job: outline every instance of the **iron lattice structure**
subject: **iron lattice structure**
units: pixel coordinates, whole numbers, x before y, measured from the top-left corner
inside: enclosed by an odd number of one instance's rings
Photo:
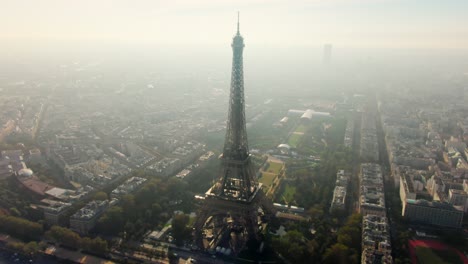
[[[232,46],[233,54],[231,80],[229,108],[226,134],[221,163],[221,175],[216,183],[206,192],[203,203],[195,223],[195,238],[198,246],[204,249],[212,249],[218,246],[230,248],[237,254],[249,239],[258,239],[258,210],[260,206],[268,211],[272,211],[271,203],[266,199],[256,178],[254,169],[249,152],[246,127],[245,114],[244,84],[243,69],[243,50],[245,46],[243,38],[240,34],[238,21],[237,32],[233,39]]]
[[[247,199],[251,197],[252,188],[257,185],[254,175],[253,166],[251,165],[247,137],[245,117],[244,80],[243,71],[243,50],[245,46],[243,38],[240,34],[239,23],[237,33],[233,39],[232,45],[233,53],[229,107],[224,148],[222,157],[223,167],[223,176],[221,180],[215,187],[213,191],[216,195],[220,196]]]

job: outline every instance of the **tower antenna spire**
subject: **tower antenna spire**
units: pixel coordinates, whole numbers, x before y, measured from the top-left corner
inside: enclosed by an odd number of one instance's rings
[[[239,35],[240,34],[239,25],[239,13],[240,13],[238,10],[238,15],[237,28],[237,34]]]

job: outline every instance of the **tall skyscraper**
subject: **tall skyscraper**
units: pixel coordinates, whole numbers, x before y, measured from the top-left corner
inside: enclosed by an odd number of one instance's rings
[[[267,212],[273,210],[271,205],[266,199],[257,180],[249,152],[247,137],[245,115],[243,61],[244,40],[240,33],[238,21],[236,34],[233,39],[232,46],[233,53],[229,107],[227,128],[223,153],[221,157],[221,174],[217,182],[207,191],[195,225],[195,237],[199,246],[204,249],[212,249],[219,246],[227,248],[235,254],[242,250],[249,239],[258,239],[258,207],[263,207]]]
[[[324,45],[323,56],[323,64],[328,65],[331,63],[332,53],[332,44],[326,44]]]

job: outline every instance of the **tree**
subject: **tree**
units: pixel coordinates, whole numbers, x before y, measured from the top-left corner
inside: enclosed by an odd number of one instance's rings
[[[34,255],[38,252],[40,248],[37,242],[32,241],[26,244],[22,242],[8,242],[6,246],[16,252],[18,252],[29,257],[30,257]]]
[[[124,196],[123,195],[121,202],[122,207],[125,213],[128,218],[134,218],[137,216],[137,212],[135,204],[135,198],[133,195],[129,194],[128,194]]]
[[[177,178],[170,178],[167,183],[168,194],[170,199],[181,199],[181,197],[186,191],[187,187],[187,183]]]
[[[92,252],[97,254],[102,255],[106,254],[108,250],[108,245],[107,241],[104,240],[99,237],[96,238],[91,240],[90,240],[88,248],[88,250]]]
[[[332,247],[327,249],[323,257],[323,262],[327,264],[346,264],[350,263],[349,258],[349,248],[343,244],[337,243],[332,246]]]
[[[100,218],[98,221],[97,228],[98,231],[108,235],[115,235],[119,233],[123,228],[125,222],[124,215],[122,207],[116,206],[112,206],[114,207],[109,208]]]
[[[105,201],[103,200],[108,200],[108,196],[107,193],[106,193],[102,191],[98,192],[94,195],[94,200]]]
[[[10,216],[0,215],[0,231],[4,232],[11,235],[27,241],[34,240],[39,240],[43,233],[43,229],[41,224],[35,223],[21,218]]]
[[[69,247],[75,248],[79,248],[80,247],[81,237],[76,233],[69,229],[57,226],[53,226],[50,230],[46,232],[45,236],[50,239],[54,241]]]
[[[352,214],[348,219],[345,224],[338,232],[337,243],[332,246],[326,250],[323,259],[324,263],[359,263],[359,252],[361,252],[361,224],[362,218],[360,214]]]
[[[25,244],[21,242],[8,242],[6,246],[10,249],[16,252],[21,252],[22,254],[23,250]]]
[[[313,258],[315,258],[317,254],[317,252],[320,248],[320,246],[315,239],[311,240],[307,243],[307,251],[309,255]]]
[[[314,219],[322,219],[323,217],[324,211],[323,207],[319,204],[316,204],[307,211],[308,214]]]
[[[292,230],[287,232],[285,236],[278,238],[273,238],[273,246],[275,250],[285,257],[290,260],[294,263],[302,263],[306,262],[308,250],[308,246],[304,237],[301,232],[296,230]]]
[[[92,242],[92,239],[88,237],[83,237],[85,238],[82,238],[80,242],[80,246],[83,250],[90,251],[91,246]]]
[[[158,203],[153,203],[151,207],[152,215],[153,218],[157,217],[162,212],[162,208],[160,204]]]
[[[135,224],[132,222],[126,222],[124,228],[125,232],[131,236],[133,236],[135,232]]]
[[[88,237],[84,237],[81,241],[81,248],[87,251],[100,255],[105,255],[108,251],[108,242],[99,237],[92,239]]]
[[[15,216],[21,217],[19,216],[21,216],[21,212],[15,207],[13,207],[9,209],[10,213],[11,213]]]
[[[187,226],[189,222],[189,216],[185,214],[178,214],[173,217],[172,224],[172,231],[175,242],[179,246],[183,244],[183,241],[189,237],[191,232],[191,229]]]
[[[362,218],[360,214],[354,214],[349,217],[349,218],[344,226],[339,230],[338,235],[338,243],[340,243],[347,246],[347,247],[352,248],[359,252],[361,251],[360,244],[361,246],[361,224]]]
[[[23,250],[23,252],[27,255],[31,256],[36,254],[39,250],[39,246],[37,242],[32,241],[24,245]]]

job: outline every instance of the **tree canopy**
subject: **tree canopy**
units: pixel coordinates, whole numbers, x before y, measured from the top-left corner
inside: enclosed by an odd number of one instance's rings
[[[92,239],[88,237],[81,238],[81,236],[69,229],[57,226],[52,226],[52,228],[45,233],[46,238],[50,239],[65,246],[77,249],[80,248],[85,250],[96,254],[103,255],[108,251],[108,243],[104,240],[99,237]]]
[[[172,224],[172,233],[174,238],[177,245],[182,245],[184,240],[188,239],[190,237],[191,231],[190,227],[187,226],[189,222],[189,216],[185,214],[178,214],[173,217]]]
[[[4,215],[0,215],[0,231],[11,235],[26,241],[35,240],[39,240],[43,233],[43,228],[41,224],[32,222],[22,218],[11,216]]]

